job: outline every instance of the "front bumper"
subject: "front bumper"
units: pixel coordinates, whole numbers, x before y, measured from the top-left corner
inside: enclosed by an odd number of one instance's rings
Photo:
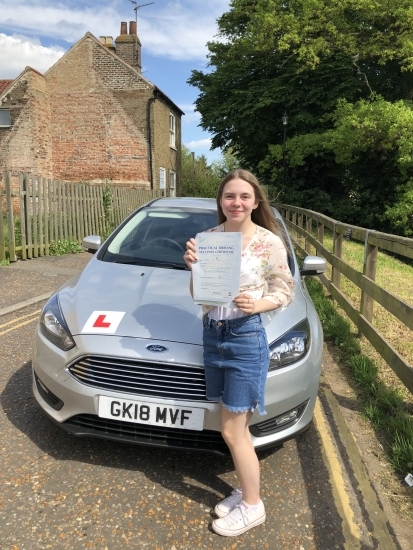
[[[99,396],[136,400],[142,400],[141,396],[104,390],[82,384],[68,372],[67,366],[80,356],[97,352],[101,355],[140,359],[154,359],[144,347],[152,341],[96,335],[75,336],[77,347],[65,353],[51,344],[37,329],[33,357],[33,391],[36,399],[49,418],[68,432],[80,436],[88,436],[153,446],[214,452],[221,454],[229,452],[220,434],[220,405],[212,402],[144,397],[145,401],[166,406],[203,408],[205,412],[203,430],[201,431],[147,425],[98,417]],[[293,365],[268,373],[265,400],[266,416],[253,415],[250,426],[253,443],[257,450],[279,445],[305,431],[310,426],[318,390],[322,356],[321,348],[312,345],[306,357]],[[202,348],[198,346],[168,343],[170,359],[197,365],[202,358]],[[278,426],[273,420],[294,409],[299,409],[299,414],[284,425]]]

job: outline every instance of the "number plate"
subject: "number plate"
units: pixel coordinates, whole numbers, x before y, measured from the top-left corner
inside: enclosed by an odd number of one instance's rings
[[[129,422],[166,427],[197,430],[198,431],[203,431],[204,417],[205,410],[200,408],[186,407],[178,407],[170,405],[120,399],[115,399],[104,396],[99,396],[99,402],[98,413],[99,417]]]

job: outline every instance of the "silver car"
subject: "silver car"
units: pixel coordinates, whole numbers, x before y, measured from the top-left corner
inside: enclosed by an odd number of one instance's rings
[[[190,273],[183,260],[186,240],[217,224],[216,204],[214,199],[168,198],[155,200],[141,207],[122,223],[102,245],[98,236],[84,238],[84,248],[96,253],[82,273],[64,285],[44,306],[36,331],[33,358],[33,391],[38,402],[49,418],[71,434],[169,448],[227,453],[228,449],[220,434],[220,405],[206,400],[202,346],[202,308],[194,303],[189,292]],[[250,428],[256,450],[277,445],[305,431],[310,425],[318,390],[323,348],[322,329],[314,307],[302,281],[302,274],[315,275],[326,270],[325,260],[309,255],[300,270],[289,239],[290,265],[297,287],[294,301],[286,310],[276,311],[271,321],[266,313],[262,315],[270,346],[271,359],[265,394],[266,416],[253,415]]]

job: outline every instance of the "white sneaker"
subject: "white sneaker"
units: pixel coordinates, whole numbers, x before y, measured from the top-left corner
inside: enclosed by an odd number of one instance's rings
[[[231,495],[226,498],[215,506],[214,513],[220,518],[225,517],[232,509],[240,504],[242,500],[242,489],[235,489],[231,494]]]
[[[258,525],[262,524],[266,518],[265,508],[263,503],[261,501],[261,504],[255,513],[250,507],[247,507],[242,503],[234,508],[229,514],[212,522],[212,529],[217,533],[223,536],[237,536]]]

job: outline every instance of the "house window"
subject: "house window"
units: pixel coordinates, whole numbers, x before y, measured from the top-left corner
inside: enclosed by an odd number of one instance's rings
[[[10,109],[6,109],[2,108],[4,109],[0,109],[0,127],[9,127],[11,126]]]
[[[169,125],[170,143],[170,147],[175,148],[175,117],[171,112],[169,115]]]
[[[176,186],[176,174],[174,171],[170,171],[169,174],[169,179],[170,195],[171,197],[175,197],[175,196],[176,190],[175,192]]]
[[[165,189],[166,187],[166,172],[164,168],[160,168],[159,175],[159,188],[161,189]]]

